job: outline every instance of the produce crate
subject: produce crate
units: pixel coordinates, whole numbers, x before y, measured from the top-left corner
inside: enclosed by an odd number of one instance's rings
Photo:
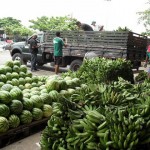
[[[47,122],[49,118],[44,118],[44,119],[37,121],[32,122],[31,124],[25,125],[21,125],[18,127],[14,129],[11,129],[9,130],[5,133],[0,134],[0,148],[4,147],[8,145],[24,138],[38,132],[43,130],[46,127],[47,123]]]

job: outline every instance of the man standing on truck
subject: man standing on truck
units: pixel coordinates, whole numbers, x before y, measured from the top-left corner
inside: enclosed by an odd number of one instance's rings
[[[96,21],[92,21],[92,23],[91,24],[94,31],[102,31],[104,27],[102,24],[102,26],[98,25],[96,25]]]
[[[37,39],[37,35],[33,35],[31,39],[29,40],[30,44],[29,51],[30,49],[31,57],[31,71],[33,72],[38,71],[37,66],[36,68],[37,58],[38,49],[39,45],[38,47],[38,41],[35,39]]]
[[[54,54],[55,68],[55,73],[58,74],[59,72],[59,67],[62,62],[63,51],[62,53],[63,46],[65,46],[66,48],[67,44],[65,43],[64,43],[63,39],[59,37],[61,36],[60,32],[56,32],[56,36],[53,40],[54,48]]]
[[[78,21],[77,20],[76,24],[79,28],[80,29],[86,31],[93,31],[93,29],[90,25],[83,23],[82,23]]]
[[[146,58],[146,60],[144,66],[146,69],[149,59],[150,61],[150,44],[147,49]],[[150,66],[148,69],[148,77],[150,80]]]

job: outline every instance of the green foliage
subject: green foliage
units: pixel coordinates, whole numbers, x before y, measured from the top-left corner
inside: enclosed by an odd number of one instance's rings
[[[103,82],[108,83],[108,82],[117,81],[118,79],[118,77],[122,77],[124,79],[129,81],[133,83],[134,82],[133,75],[132,66],[130,61],[128,61],[121,59],[114,60],[103,58],[94,58],[96,59],[85,60],[82,65],[77,72],[73,73],[71,71],[67,73],[66,72],[67,77],[68,75],[79,78],[83,83],[88,83],[92,84],[95,83],[95,84]],[[65,74],[65,73],[63,74],[64,76]]]
[[[122,28],[123,27],[117,27],[119,28],[114,31],[132,31],[130,29],[126,27]]]
[[[141,33],[148,36],[150,36],[150,7],[145,10],[140,12],[137,12],[138,16],[139,14],[139,23],[143,23],[144,27],[145,25],[146,31],[147,32]],[[149,7],[150,5],[150,0],[148,0],[147,4],[148,4]]]
[[[147,72],[143,70],[144,71],[142,71],[135,77],[135,81],[139,82],[140,81],[147,79]]]
[[[28,28],[27,28],[22,25],[20,20],[15,19],[11,17],[6,17],[8,18],[1,18],[0,21],[0,28],[3,28],[6,34],[9,35],[13,36],[15,35],[20,36],[24,36],[33,34],[33,31]]]
[[[38,16],[37,20],[29,20],[29,23],[30,21],[33,25],[30,26],[31,28],[41,30],[39,31],[52,30],[75,30],[77,28],[75,24],[76,21],[78,21],[74,18],[69,17],[71,16],[57,17],[51,17],[51,18],[44,16],[43,16],[39,18]]]

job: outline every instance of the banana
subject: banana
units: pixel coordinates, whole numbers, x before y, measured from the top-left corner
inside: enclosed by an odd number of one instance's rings
[[[125,150],[128,146],[127,138],[125,141],[124,139],[123,146]]]
[[[91,128],[82,120],[81,119],[80,123],[84,128],[85,130],[89,130]]]
[[[130,132],[127,134],[126,141],[127,139],[127,143],[131,140],[132,132]]]
[[[86,145],[88,149],[94,150],[95,149],[96,150],[97,148],[97,143],[93,142],[90,142]]]
[[[105,133],[104,138],[105,145],[108,141],[109,131],[108,129]]]
[[[135,131],[136,132],[132,132],[131,142],[132,141],[134,141],[137,137],[137,132]]]
[[[91,131],[97,130],[97,125],[96,127],[95,123],[91,122],[91,121],[86,119],[85,117],[84,120],[88,126]]]
[[[88,132],[85,132],[81,133],[76,133],[76,135],[80,138],[85,137],[89,137],[89,133]]]
[[[94,140],[94,136],[92,135],[83,143],[85,144],[93,141]]]
[[[123,114],[121,110],[118,110],[119,121],[124,121]]]
[[[97,129],[100,130],[106,127],[107,123],[105,120],[103,123],[99,125]]]
[[[101,138],[104,138],[105,134],[105,131],[104,133],[100,132],[97,132],[97,136]]]
[[[86,118],[90,120],[91,122],[95,123],[99,123],[100,121],[100,120],[89,115],[86,115]]]

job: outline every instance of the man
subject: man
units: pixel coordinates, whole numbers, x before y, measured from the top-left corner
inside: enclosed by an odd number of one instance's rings
[[[64,43],[63,39],[59,37],[61,36],[60,32],[56,32],[56,36],[53,40],[54,48],[54,54],[55,68],[55,74],[58,74],[59,72],[59,67],[62,62],[63,51],[62,53],[63,46],[65,46],[66,48],[67,44],[65,43]]]
[[[30,48],[31,58],[31,72],[33,72],[38,71],[36,67],[37,60],[38,46],[39,48],[38,43],[39,42],[35,39],[37,39],[37,35],[33,35],[31,39],[29,41],[30,45],[29,50]]]
[[[102,26],[96,25],[96,21],[92,21],[92,23],[91,24],[94,31],[102,31],[104,26]]]
[[[146,59],[144,66],[146,68],[149,60],[150,58],[150,44],[147,48]],[[148,69],[148,77],[150,80],[150,66]]]
[[[93,31],[92,27],[89,25],[88,24],[82,23],[78,21],[77,20],[76,24],[81,30],[88,31]]]

